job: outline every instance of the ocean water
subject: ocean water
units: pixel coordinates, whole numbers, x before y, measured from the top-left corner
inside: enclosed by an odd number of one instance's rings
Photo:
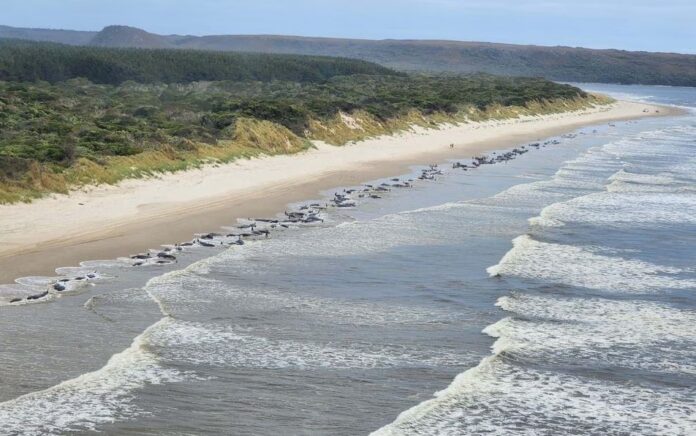
[[[590,126],[558,139],[508,162],[463,171],[445,163],[437,180],[415,180],[412,188],[394,188],[377,199],[359,198],[356,207],[323,210],[324,222],[278,229],[243,246],[189,247],[177,254],[177,262],[132,267],[133,260],[88,261],[79,267],[58,269],[56,277],[28,277],[0,289],[0,434],[251,434],[410,435],[511,434],[696,435],[696,116],[692,111],[687,115]],[[696,108],[696,89],[682,88],[581,85],[618,96]],[[60,279],[82,277],[40,299],[9,304],[10,299],[39,294]]]

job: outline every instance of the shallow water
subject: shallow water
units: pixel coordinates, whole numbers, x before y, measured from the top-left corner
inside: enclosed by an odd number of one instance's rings
[[[594,126],[511,161],[465,172],[444,166],[445,174],[434,181],[418,181],[413,188],[395,189],[378,199],[362,199],[356,208],[328,210],[323,223],[274,232],[272,237],[229,248],[192,248],[178,255],[177,264],[130,267],[122,262],[87,262],[80,268],[57,271],[68,276],[96,273],[95,280],[37,303],[0,306],[0,434],[102,432],[113,434],[405,434],[694,434],[696,290],[696,121],[693,115]],[[686,106],[696,106],[696,89],[586,85],[592,88]],[[0,290],[0,297],[36,293],[53,280],[26,277],[17,288]]]

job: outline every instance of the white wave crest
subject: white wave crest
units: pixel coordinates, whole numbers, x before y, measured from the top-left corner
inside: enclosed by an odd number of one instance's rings
[[[400,414],[394,422],[372,433],[376,436],[485,434],[502,435],[523,435],[536,434],[532,429],[545,429],[542,434],[633,434],[658,435],[693,434],[696,430],[696,416],[693,412],[692,391],[688,389],[672,389],[662,390],[630,384],[592,379],[513,366],[492,355],[483,360],[480,365],[459,375],[447,389],[436,394],[435,398],[420,404]]]
[[[165,321],[161,320],[136,338],[129,348],[111,357],[105,366],[98,370],[61,383],[42,391],[30,393],[0,404],[0,434],[11,434],[36,435],[70,432],[96,429],[97,425],[112,422],[116,419],[136,416],[139,412],[131,402],[133,391],[149,384],[158,384],[182,380],[186,376],[178,371],[160,366],[156,357],[145,349],[145,336]]]
[[[683,280],[672,277],[683,271],[677,268],[656,265],[643,261],[603,255],[597,252],[607,252],[599,247],[593,249],[536,241],[526,234],[513,240],[513,247],[497,265],[490,267],[487,271],[492,275],[509,275],[519,277],[536,279],[569,285],[616,292],[659,292],[667,288],[684,289],[695,287],[696,282],[692,280]]]

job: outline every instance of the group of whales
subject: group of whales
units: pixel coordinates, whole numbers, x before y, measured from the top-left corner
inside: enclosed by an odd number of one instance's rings
[[[490,155],[485,155],[473,157],[470,163],[455,162],[451,165],[453,169],[461,169],[465,171],[477,168],[482,165],[490,165],[509,161],[528,152],[532,149],[539,149],[547,146],[548,145],[556,145],[560,144],[560,140],[549,140],[542,143],[538,142],[531,143],[525,146],[524,145],[506,152],[499,154],[495,151]],[[563,138],[572,138],[576,136],[575,134],[565,134]]]
[[[132,267],[172,264],[176,262],[178,253],[190,247],[203,247],[210,248],[224,246],[244,245],[245,240],[251,240],[268,238],[274,230],[325,222],[321,212],[330,208],[348,208],[357,206],[356,196],[359,199],[365,198],[380,199],[382,194],[396,188],[410,188],[415,183],[414,179],[391,178],[389,182],[378,184],[365,184],[358,188],[345,189],[341,192],[337,192],[325,204],[315,203],[304,204],[292,211],[285,211],[283,217],[273,219],[261,218],[250,218],[237,226],[229,233],[208,233],[199,235],[192,240],[161,249],[133,255],[123,260]],[[536,142],[499,154],[494,151],[491,155],[475,156],[470,163],[453,162],[452,169],[472,170],[481,166],[509,161],[534,149],[560,144],[559,140],[554,139],[543,142]],[[13,298],[10,303],[30,302],[46,298],[52,293],[60,293],[68,290],[71,283],[83,283],[99,278],[95,272],[71,278],[63,278],[50,284],[47,290],[24,298]],[[436,180],[436,176],[443,175],[443,172],[437,164],[432,164],[422,170],[417,180]],[[561,136],[565,138],[573,138],[578,135],[572,133]]]
[[[48,285],[48,289],[36,294],[33,294],[23,298],[18,297],[10,299],[9,303],[11,304],[23,302],[30,302],[43,299],[49,296],[53,292],[60,293],[70,291],[85,285],[91,281],[96,280],[100,277],[95,271],[84,275],[77,276],[70,278],[62,278]]]

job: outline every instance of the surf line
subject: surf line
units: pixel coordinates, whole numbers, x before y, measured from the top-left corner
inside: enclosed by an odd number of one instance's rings
[[[30,392],[0,403],[0,433],[11,433],[19,431],[29,434],[42,434],[46,432],[67,431],[82,429],[93,429],[98,424],[115,421],[120,411],[122,400],[128,399],[130,392],[144,387],[149,384],[157,384],[184,380],[185,375],[176,370],[162,368],[155,376],[151,370],[159,365],[159,357],[148,348],[148,336],[174,320],[174,316],[167,309],[164,302],[152,290],[160,281],[190,272],[187,269],[172,271],[150,279],[142,289],[157,306],[163,316],[133,339],[129,347],[112,355],[102,367],[94,371],[88,372],[41,390]],[[76,408],[85,412],[73,414],[74,419],[64,420],[68,409],[73,413]],[[94,413],[94,404],[95,400],[104,406]],[[33,419],[28,423],[26,414],[22,411],[29,411]],[[37,413],[36,404],[47,406],[37,408],[44,413]],[[125,411],[129,410],[128,406],[122,405]],[[142,377],[136,376],[141,371]]]

